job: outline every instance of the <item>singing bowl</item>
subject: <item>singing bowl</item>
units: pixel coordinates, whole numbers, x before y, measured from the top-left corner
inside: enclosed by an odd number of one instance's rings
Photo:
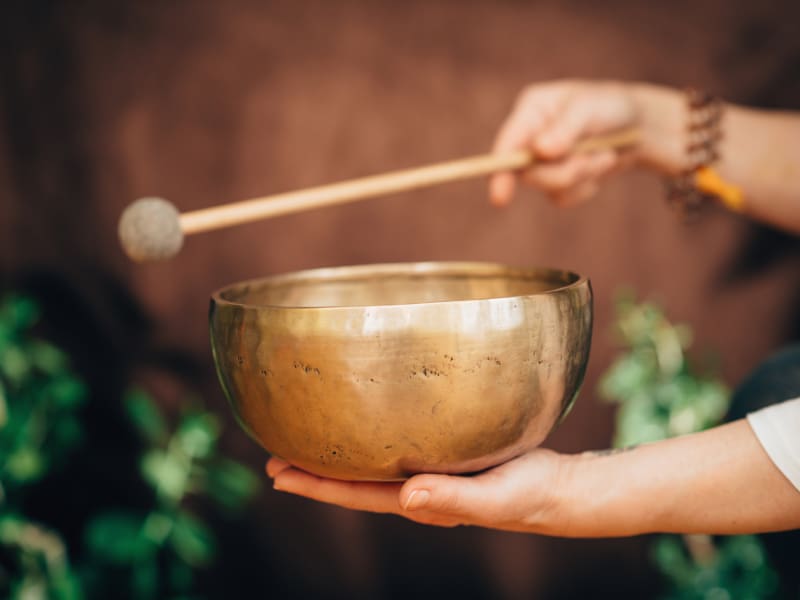
[[[269,452],[302,469],[326,477],[350,480],[401,480],[417,473],[472,473],[496,465],[538,446],[568,412],[582,383],[590,347],[592,323],[592,295],[589,280],[570,272],[546,269],[515,268],[498,264],[457,262],[371,265],[310,270],[235,284],[213,293],[209,315],[213,355],[221,384],[242,427]]]

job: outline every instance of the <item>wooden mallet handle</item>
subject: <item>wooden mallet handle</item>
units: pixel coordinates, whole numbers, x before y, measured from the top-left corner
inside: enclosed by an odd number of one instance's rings
[[[486,175],[494,172],[517,170],[533,164],[533,156],[525,150],[500,155],[486,154],[418,168],[403,170],[253,199],[187,212],[180,215],[181,228],[185,235],[231,226],[300,211],[346,203],[373,197]],[[639,133],[637,129],[626,129],[607,135],[584,139],[576,145],[576,152],[583,153],[629,146],[638,141]]]
[[[368,198],[504,171],[518,170],[533,165],[534,157],[527,151],[517,151],[506,154],[487,154],[429,166],[399,171],[317,187],[181,213],[169,202],[160,198],[143,198],[130,205],[122,214],[119,225],[119,236],[126,253],[136,261],[162,260],[175,255],[182,246],[184,236],[300,211],[346,203]],[[639,134],[637,129],[626,129],[612,134],[585,139],[576,145],[575,152],[583,153],[629,146],[637,142]]]

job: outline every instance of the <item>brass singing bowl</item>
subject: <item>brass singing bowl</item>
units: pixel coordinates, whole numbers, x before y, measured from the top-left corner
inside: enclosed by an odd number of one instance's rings
[[[497,264],[456,262],[371,265],[311,270],[239,283],[212,294],[210,324],[214,358],[221,384],[242,427],[269,452],[304,470],[326,477],[350,480],[400,480],[417,473],[473,473],[501,463],[539,445],[570,409],[583,379],[590,346],[592,323],[592,294],[588,280],[570,272],[509,267]]]

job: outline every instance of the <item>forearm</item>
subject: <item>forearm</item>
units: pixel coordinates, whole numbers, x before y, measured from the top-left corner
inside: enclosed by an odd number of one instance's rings
[[[800,527],[800,494],[775,466],[762,448],[746,421],[739,421],[707,431],[643,446],[624,452],[603,456],[587,453],[572,457],[566,466],[566,491],[555,514],[569,525],[565,535],[579,537],[600,537],[633,535],[654,532],[732,534],[784,530]]]
[[[750,217],[800,233],[800,115],[790,113],[753,110],[727,104],[723,124],[723,138],[720,142],[720,159],[715,168],[723,179],[741,189],[745,199],[744,211]],[[672,89],[644,84],[635,84],[630,88],[637,108],[643,136],[639,157],[641,162],[668,175],[677,174],[686,164],[686,135],[687,111],[682,93]]]

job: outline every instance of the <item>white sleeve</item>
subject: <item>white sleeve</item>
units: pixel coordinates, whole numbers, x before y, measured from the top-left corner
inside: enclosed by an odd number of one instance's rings
[[[778,468],[800,492],[800,398],[776,404],[747,415],[748,421],[756,436],[767,453]]]

